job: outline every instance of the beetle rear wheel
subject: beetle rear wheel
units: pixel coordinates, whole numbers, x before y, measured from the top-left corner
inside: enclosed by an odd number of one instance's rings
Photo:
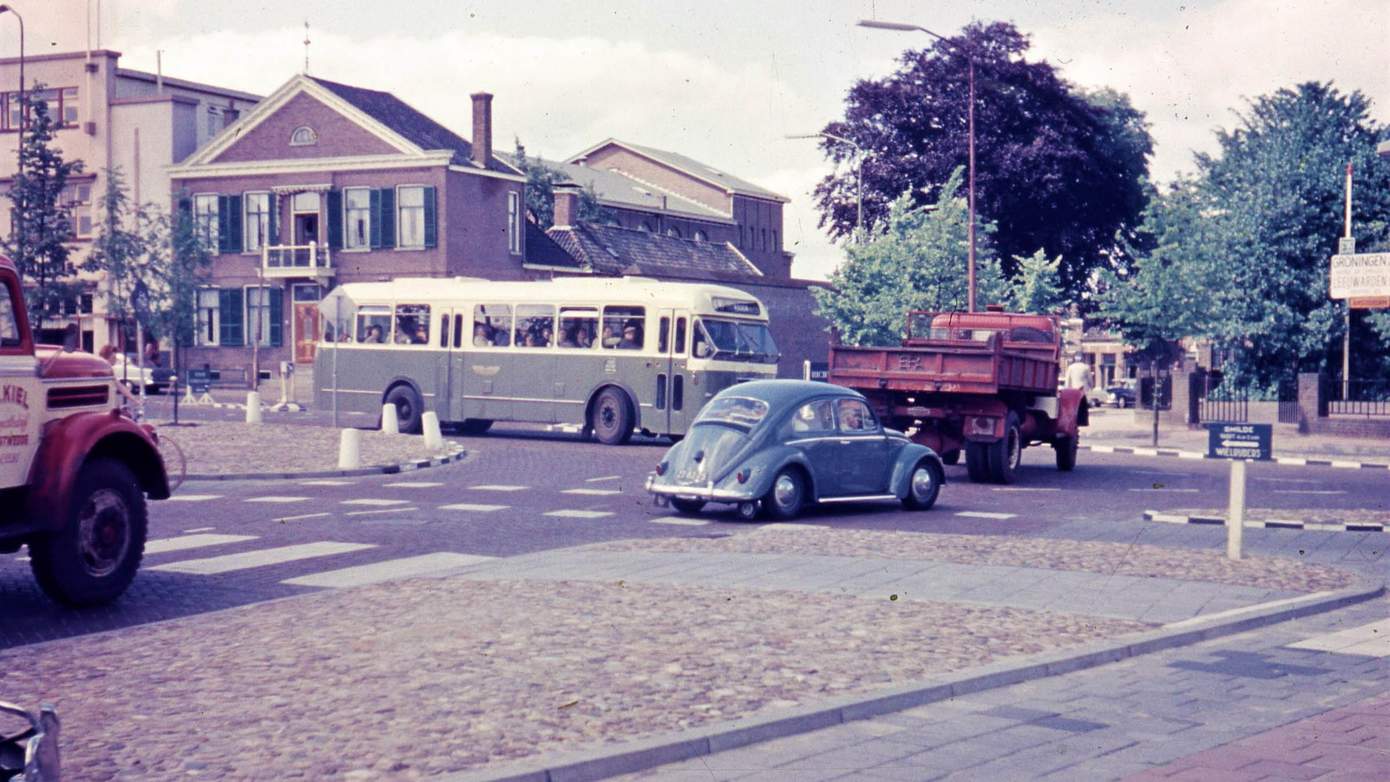
[[[83,466],[79,474],[66,525],[61,531],[30,541],[31,568],[40,588],[55,601],[72,606],[87,606],[109,602],[120,596],[133,580],[143,554],[147,530],[147,515],[144,495],[135,477],[124,464],[110,459],[97,459]]]
[[[801,512],[805,494],[805,483],[800,473],[794,469],[783,469],[774,479],[771,487],[763,502],[769,514],[775,519],[784,520],[795,518]]]

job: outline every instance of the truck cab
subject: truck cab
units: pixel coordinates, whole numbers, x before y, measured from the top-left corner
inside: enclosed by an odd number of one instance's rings
[[[166,499],[171,492],[153,428],[136,422],[122,412],[111,366],[95,355],[35,344],[26,313],[19,275],[12,261],[0,256],[0,553],[12,553],[27,544],[33,573],[42,590],[57,602],[74,606],[101,604],[118,598],[133,580],[143,554],[147,528],[146,499]]]

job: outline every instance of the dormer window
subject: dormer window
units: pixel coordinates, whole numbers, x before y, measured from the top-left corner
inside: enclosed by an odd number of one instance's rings
[[[290,140],[290,146],[307,146],[316,144],[318,139],[316,131],[312,128],[308,126],[301,126],[293,129]]]

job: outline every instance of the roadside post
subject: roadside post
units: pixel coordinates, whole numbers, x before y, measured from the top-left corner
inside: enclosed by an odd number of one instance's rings
[[[1242,559],[1246,484],[1246,463],[1252,460],[1267,461],[1272,458],[1272,424],[1226,423],[1209,423],[1207,427],[1209,434],[1207,458],[1221,458],[1230,460],[1230,481],[1228,493],[1227,534],[1227,558],[1233,560]]]

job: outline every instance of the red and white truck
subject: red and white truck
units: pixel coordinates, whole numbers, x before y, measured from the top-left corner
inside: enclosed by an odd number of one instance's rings
[[[44,592],[60,603],[77,606],[105,603],[118,598],[131,583],[142,559],[147,531],[146,499],[166,499],[171,491],[153,427],[136,422],[122,412],[111,365],[94,355],[34,343],[16,268],[10,260],[0,256],[0,553],[13,553],[27,543],[33,575]]]
[[[1055,317],[990,311],[973,313],[937,313],[917,311],[909,313],[907,334],[898,348],[831,346],[828,381],[861,391],[884,422],[937,451],[949,465],[958,462],[963,450],[971,481],[1009,483],[1015,481],[1025,446],[1047,444],[1055,450],[1058,470],[1069,471],[1075,467],[1079,438],[1078,427],[1088,424],[1088,408],[1083,389],[1059,389],[1062,347],[1059,325]]]

